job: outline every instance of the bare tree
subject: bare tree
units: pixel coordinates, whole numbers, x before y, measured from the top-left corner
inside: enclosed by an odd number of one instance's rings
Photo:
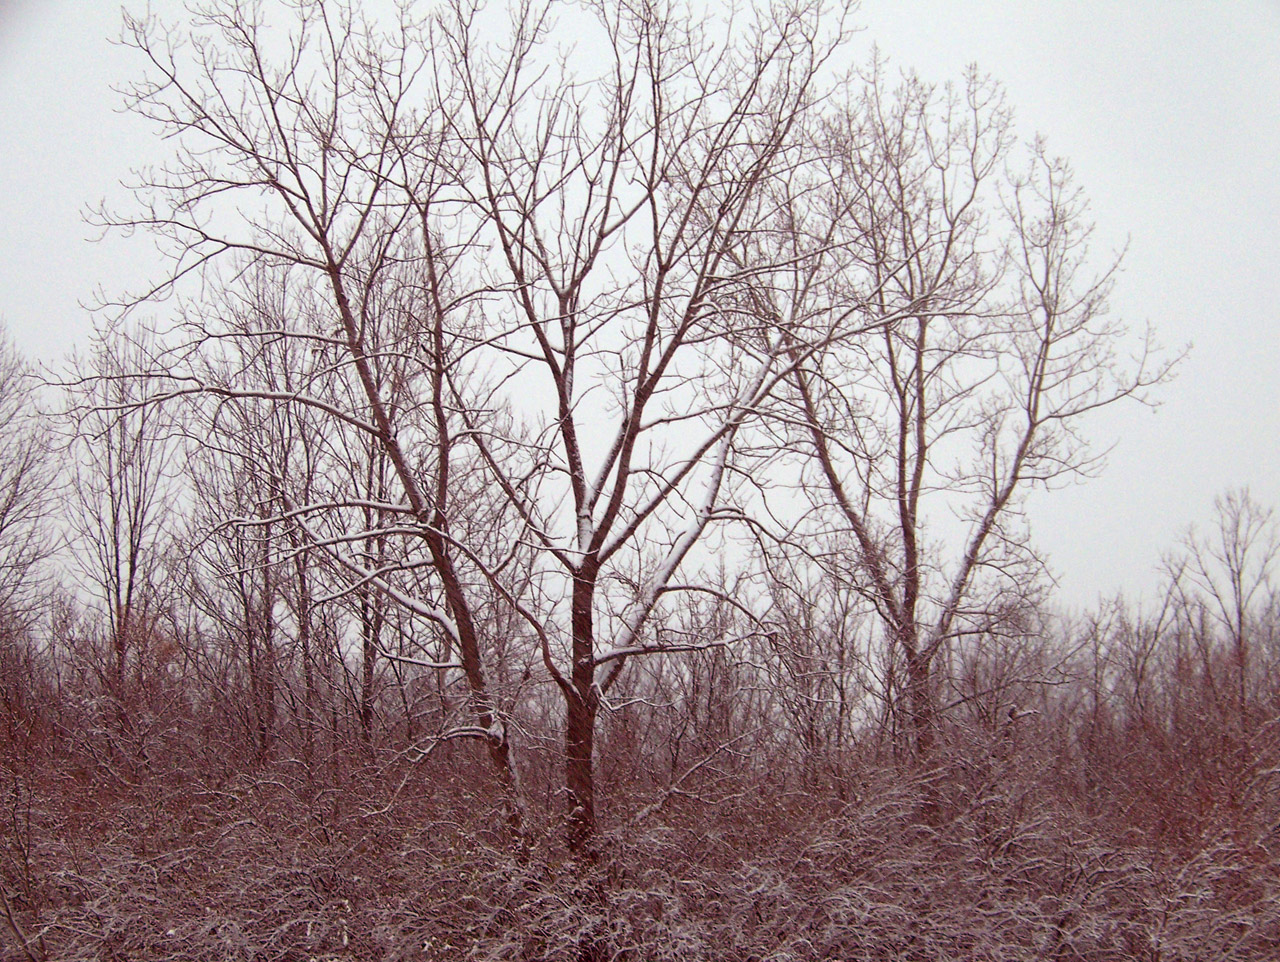
[[[189,60],[176,56],[177,38],[152,21],[126,19],[126,41],[139,49],[153,68],[153,79],[133,90],[133,107],[182,139],[174,167],[136,185],[148,209],[128,222],[153,230],[174,256],[173,274],[155,293],[162,293],[193,272],[211,272],[221,257],[252,284],[230,285],[231,301],[190,307],[170,345],[167,390],[153,392],[150,401],[189,394],[211,400],[213,417],[220,405],[264,406],[307,413],[318,443],[340,448],[352,431],[379,447],[393,468],[400,496],[373,504],[356,492],[319,490],[311,477],[300,487],[281,484],[269,514],[252,520],[262,533],[272,529],[284,544],[278,555],[305,570],[311,551],[322,551],[344,575],[347,592],[373,586],[434,628],[446,653],[441,666],[456,656],[472,692],[478,726],[499,769],[511,775],[508,746],[493,713],[469,591],[448,536],[455,454],[439,375],[412,400],[416,421],[401,435],[397,414],[404,392],[390,389],[378,369],[398,356],[412,362],[414,390],[427,380],[420,352],[426,352],[433,313],[425,298],[446,282],[432,235],[418,235],[411,202],[429,204],[444,178],[431,146],[440,122],[440,105],[415,108],[410,92],[431,46],[422,27],[405,16],[388,35],[374,31],[349,4],[316,4],[292,9],[294,49],[273,60],[262,8],[227,3],[193,17],[190,34],[199,40]],[[441,599],[415,593],[396,582],[397,573],[421,573],[419,560],[381,570],[348,549],[376,535],[353,522],[371,508],[396,537],[414,539],[427,550]],[[248,359],[284,341],[306,362],[292,383],[279,382],[259,366],[209,363],[227,339],[241,342],[236,354]],[[299,581],[294,613],[303,650],[308,649],[313,600]],[[383,297],[400,298],[394,316],[382,323]],[[404,277],[389,277],[402,264],[412,264],[412,285]],[[420,466],[412,450],[437,453]],[[434,386],[436,404],[423,400]]]
[[[738,433],[783,376],[786,348],[781,338],[743,336],[760,330],[761,318],[736,296],[751,273],[733,258],[742,238],[763,227],[769,216],[764,184],[797,161],[793,134],[814,92],[814,78],[830,48],[821,42],[814,10],[774,10],[749,27],[742,40],[719,46],[680,28],[674,11],[597,8],[590,30],[604,56],[602,73],[588,82],[565,85],[562,70],[543,75],[545,12],[525,12],[511,47],[496,59],[476,42],[475,11],[463,10],[447,31],[453,63],[462,73],[462,111],[454,126],[476,176],[468,200],[501,256],[491,282],[508,306],[494,312],[488,336],[489,369],[521,391],[536,392],[506,434],[467,424],[494,483],[522,520],[543,572],[541,609],[526,612],[567,708],[565,744],[571,837],[578,846],[594,831],[593,738],[600,704],[630,656],[667,648],[644,629],[692,549],[713,523],[737,514],[725,482]],[[464,415],[492,404],[482,395],[468,401],[454,385]]]
[[[191,546],[184,585],[187,600],[205,628],[197,635],[201,650],[191,654],[198,660],[209,663],[211,685],[231,717],[240,716],[258,759],[265,758],[275,737],[279,676],[282,661],[279,574],[270,555],[273,547],[269,527],[264,531],[250,524],[226,524],[228,516],[249,519],[266,515],[273,501],[264,490],[262,475],[249,467],[251,459],[232,458],[230,439],[209,435],[207,440],[216,444],[217,456],[210,457],[208,447],[192,460],[192,484],[196,507],[185,538]]]
[[[679,11],[586,8],[580,24],[606,54],[596,75],[574,80],[555,56],[550,9],[520,8],[506,40],[484,44],[480,9],[461,3],[421,25],[404,14],[389,34],[364,23],[346,3],[321,3],[295,8],[291,50],[271,57],[261,8],[218,4],[192,21],[196,42],[185,54],[152,22],[129,20],[126,39],[146,56],[154,78],[134,90],[130,105],[180,139],[173,167],[138,184],[144,213],[106,222],[149,229],[171,245],[175,269],[159,293],[230,255],[239,284],[269,274],[288,291],[284,312],[252,330],[228,326],[218,307],[193,302],[167,358],[171,386],[151,399],[195,394],[224,405],[247,402],[306,408],[336,435],[362,434],[388,462],[399,492],[395,498],[287,498],[275,518],[345,573],[350,592],[373,588],[434,628],[440,651],[425,666],[455,664],[467,681],[475,723],[447,734],[479,734],[508,780],[515,775],[486,664],[492,648],[480,612],[513,611],[566,702],[566,778],[572,844],[581,848],[595,831],[592,743],[601,698],[630,656],[663,647],[645,636],[646,623],[696,543],[726,512],[726,478],[736,436],[782,378],[790,346],[778,337],[738,337],[761,323],[734,293],[751,275],[728,255],[768,216],[762,185],[797,159],[792,130],[812,101],[813,81],[832,45],[820,39],[819,11],[802,7],[761,14],[722,44],[680,25]],[[293,388],[242,377],[214,378],[190,363],[226,338],[300,341],[319,359]],[[417,542],[428,564],[403,551],[390,566],[349,549],[384,536]]]
[[[6,440],[7,450],[0,464],[0,616],[13,630],[29,624],[39,609],[40,564],[51,554],[56,542],[48,528],[54,472],[51,460],[49,429],[35,405],[37,382],[5,332],[0,327],[0,433]]]
[[[779,420],[785,457],[804,452],[798,476],[829,528],[845,531],[865,596],[879,617],[893,655],[892,700],[903,708],[915,750],[928,754],[936,721],[939,657],[955,640],[1012,629],[1037,602],[1041,567],[1020,508],[1027,490],[1089,473],[1101,463],[1080,431],[1089,412],[1143,392],[1166,376],[1169,364],[1149,362],[1150,339],[1138,341],[1131,361],[1125,327],[1105,317],[1114,266],[1090,276],[1085,202],[1064,165],[1035,143],[1023,174],[1007,172],[1015,162],[1010,119],[997,86],[971,72],[963,88],[940,90],[909,76],[892,94],[877,62],[843,115],[816,134],[832,187],[823,193],[812,182],[790,183],[779,199],[798,231],[846,242],[768,296],[779,319],[806,332],[815,325],[814,292],[836,289],[874,337],[832,337],[815,349],[811,335],[795,342],[809,354],[789,378],[792,392]]]
[[[774,550],[766,557],[769,605],[766,619],[769,629],[753,647],[753,660],[766,671],[765,686],[778,707],[769,727],[785,729],[799,748],[797,766],[806,782],[814,785],[823,774],[834,775],[835,784],[843,788],[843,757],[861,733],[874,732],[886,706],[880,700],[884,687],[876,681],[878,652],[874,648],[874,614],[859,590],[860,580],[834,565],[814,562],[837,553],[843,542],[837,539],[831,550],[796,551]]]
[[[1242,732],[1249,727],[1254,667],[1254,648],[1264,641],[1262,634],[1273,628],[1270,617],[1275,612],[1276,597],[1271,575],[1280,556],[1280,532],[1271,509],[1261,506],[1245,491],[1230,491],[1214,500],[1215,518],[1212,530],[1203,534],[1193,529],[1186,534],[1182,549],[1166,562],[1172,594],[1176,596],[1181,614],[1204,646],[1216,647],[1214,635],[1224,640],[1230,651],[1231,668],[1230,697],[1237,725]],[[1202,647],[1209,682],[1217,672],[1207,647]]]
[[[6,439],[5,451],[0,457],[0,709],[4,716],[0,740],[5,746],[26,746],[38,741],[49,706],[47,696],[51,665],[35,630],[52,606],[45,600],[54,582],[44,564],[57,546],[54,524],[57,502],[50,430],[36,407],[38,383],[0,325],[0,435]]]
[[[151,370],[154,343],[143,335],[128,335],[114,326],[99,333],[88,357],[73,362],[73,380],[68,382],[67,422],[71,427],[71,510],[69,520],[73,541],[72,563],[105,619],[109,651],[105,682],[125,718],[131,668],[142,668],[153,624],[162,613],[168,538],[181,515],[178,480],[181,470],[181,446],[173,413],[140,404],[155,385],[137,372]]]

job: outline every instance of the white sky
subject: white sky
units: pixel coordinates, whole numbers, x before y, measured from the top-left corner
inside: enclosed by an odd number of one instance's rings
[[[1093,205],[1099,262],[1129,241],[1126,266],[1113,300],[1113,312],[1138,327],[1150,320],[1169,347],[1193,343],[1193,352],[1155,413],[1135,406],[1104,413],[1093,426],[1093,437],[1118,444],[1101,479],[1033,501],[1032,526],[1059,575],[1063,601],[1082,606],[1122,588],[1132,596],[1151,589],[1159,560],[1190,523],[1206,523],[1215,494],[1246,485],[1261,503],[1280,508],[1280,58],[1280,0],[968,0],[865,0],[856,20],[867,27],[861,47],[876,42],[894,67],[913,67],[930,80],[957,79],[969,61],[1005,83],[1023,138],[1044,134],[1053,153],[1069,157]],[[145,123],[116,111],[121,100],[109,87],[135,76],[139,65],[130,53],[107,43],[119,30],[119,6],[96,0],[0,0],[0,316],[28,357],[52,363],[86,340],[92,321],[80,306],[100,286],[111,294],[155,274],[147,244],[116,239],[89,245],[81,212],[102,199],[125,200],[117,182],[133,167],[164,160],[165,148]],[[153,10],[173,13],[178,0],[153,0]]]

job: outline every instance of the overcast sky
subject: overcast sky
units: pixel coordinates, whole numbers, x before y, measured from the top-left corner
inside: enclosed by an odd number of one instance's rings
[[[1067,604],[1086,605],[1121,588],[1133,596],[1152,589],[1159,560],[1191,523],[1206,524],[1215,494],[1246,485],[1264,505],[1280,505],[1280,0],[968,0],[866,0],[856,18],[866,27],[862,47],[876,42],[895,68],[913,68],[929,80],[957,79],[970,61],[1005,83],[1021,137],[1043,134],[1053,153],[1069,158],[1093,204],[1099,263],[1128,242],[1129,249],[1113,302],[1114,312],[1138,327],[1150,321],[1168,347],[1194,346],[1176,381],[1161,391],[1162,406],[1155,412],[1135,406],[1109,411],[1093,423],[1093,437],[1117,445],[1101,479],[1033,500],[1032,522],[1038,541],[1049,553]],[[154,273],[144,245],[117,240],[90,245],[81,213],[103,199],[124,200],[117,182],[133,167],[164,159],[165,147],[145,124],[116,110],[121,99],[109,89],[137,74],[137,58],[107,42],[119,32],[119,7],[99,0],[0,0],[0,317],[29,358],[52,363],[86,340],[92,320],[80,306],[100,286],[113,293]],[[179,9],[178,0],[152,0],[158,13]]]

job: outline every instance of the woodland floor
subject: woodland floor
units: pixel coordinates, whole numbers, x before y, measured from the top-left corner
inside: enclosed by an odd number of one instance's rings
[[[637,822],[614,799],[593,861],[569,858],[553,819],[531,816],[527,845],[513,844],[484,778],[464,780],[445,766],[410,769],[368,761],[322,779],[297,763],[284,762],[213,781],[179,773],[145,774],[131,784],[84,767],[5,764],[2,958],[36,960],[636,960],[755,962],[791,960],[1207,960],[1280,959],[1280,837],[1225,818],[1210,819],[1195,838],[1143,833],[1125,813],[1085,816],[1051,795],[1040,773],[1005,762],[947,762],[924,773],[872,766],[841,783],[797,792],[759,779],[718,782],[714,801],[673,798]]]

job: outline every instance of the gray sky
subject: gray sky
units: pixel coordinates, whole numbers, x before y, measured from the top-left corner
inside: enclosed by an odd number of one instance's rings
[[[1159,559],[1189,525],[1208,521],[1214,496],[1247,485],[1262,504],[1280,507],[1280,57],[1280,0],[970,0],[865,0],[856,20],[866,26],[861,46],[877,43],[894,68],[914,67],[927,80],[957,79],[970,61],[1005,83],[1022,138],[1044,134],[1053,153],[1068,157],[1092,202],[1099,264],[1128,241],[1129,248],[1112,311],[1138,327],[1150,321],[1170,348],[1193,342],[1193,351],[1155,412],[1135,406],[1108,411],[1093,424],[1093,437],[1118,444],[1101,479],[1033,500],[1032,526],[1059,576],[1065,602],[1087,606],[1101,594],[1150,591]],[[118,112],[120,99],[109,87],[137,74],[136,58],[106,41],[119,32],[119,6],[82,0],[0,0],[0,315],[27,356],[52,363],[87,338],[91,321],[80,305],[100,286],[113,293],[153,275],[148,244],[117,239],[90,245],[81,212],[101,200],[126,200],[117,183],[131,168],[164,160],[166,150],[144,123]],[[174,11],[178,0],[152,0],[154,11]]]

